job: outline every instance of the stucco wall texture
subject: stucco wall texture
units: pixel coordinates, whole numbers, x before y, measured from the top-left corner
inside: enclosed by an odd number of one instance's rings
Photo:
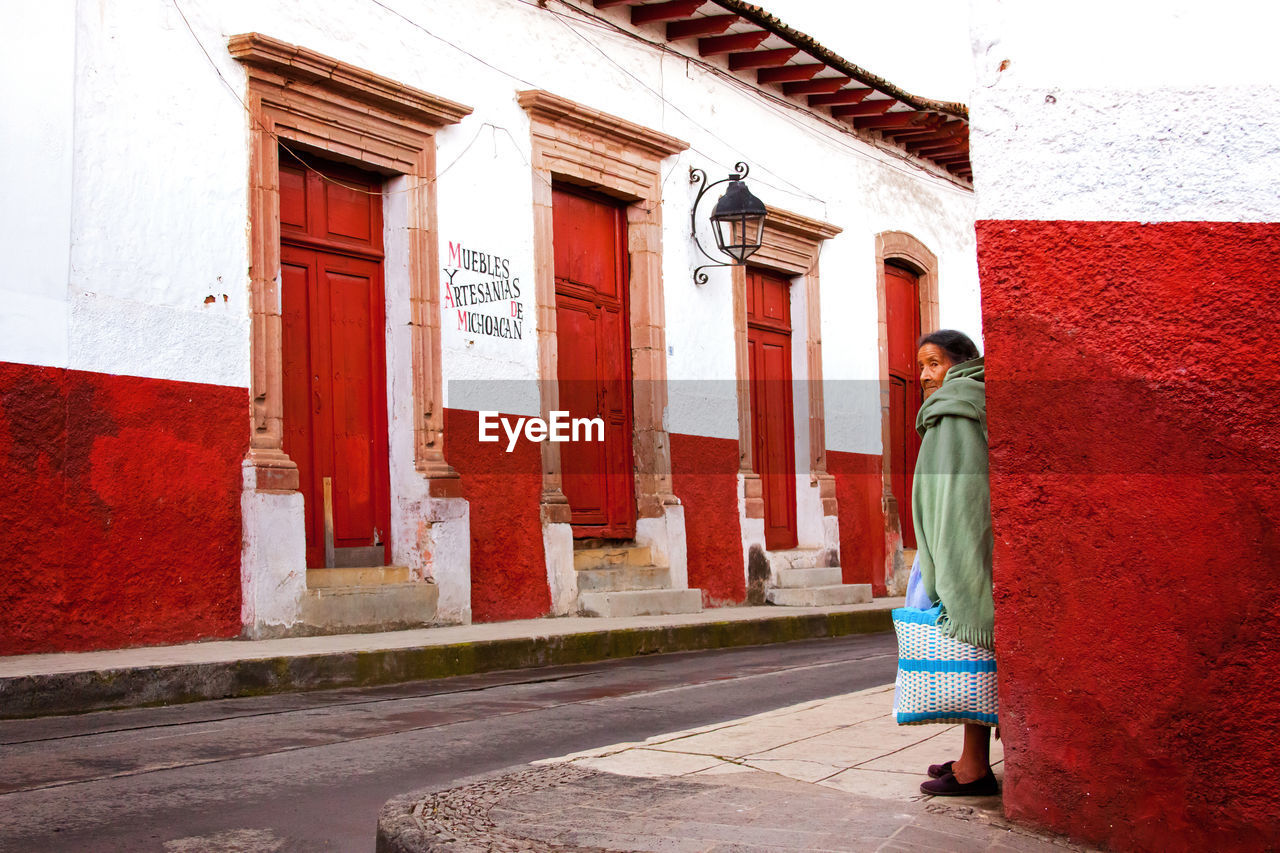
[[[1280,845],[1280,795],[1272,781],[1279,763],[1280,624],[1273,613],[1280,590],[1280,497],[1275,488],[1280,452],[1273,411],[1280,360],[1273,333],[1280,306],[1280,224],[984,221],[977,226],[987,352],[1001,714],[1007,769],[1004,800],[1008,815],[1121,850],[1271,850]]]
[[[479,443],[478,412],[445,408],[445,456],[461,476],[463,495],[469,501],[471,526],[471,604],[473,621],[483,622],[548,616],[551,607],[540,514],[542,483],[540,445],[520,439],[508,454],[505,442]],[[517,416],[502,415],[513,422]]]
[[[245,389],[107,375],[0,362],[0,523],[0,554],[4,555],[0,600],[0,654],[84,650],[233,637],[240,632],[240,464],[247,446]]]
[[[746,579],[742,559],[738,498],[738,441],[682,434],[670,435],[674,491],[684,507],[689,587],[702,590],[703,603],[706,607],[742,604],[746,597]]]
[[[883,464],[881,455],[861,454],[827,450],[828,471],[835,479],[838,508],[839,540],[843,583],[871,583],[875,596],[884,596],[886,592],[885,563],[886,552],[885,523],[883,507]]]

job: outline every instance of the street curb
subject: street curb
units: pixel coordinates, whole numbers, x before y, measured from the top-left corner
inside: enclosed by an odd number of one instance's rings
[[[265,658],[194,664],[175,664],[0,678],[0,718],[19,718],[326,689],[383,685],[488,672],[595,662],[643,655],[760,645],[892,630],[891,608],[795,615],[685,625],[626,628],[541,637],[524,637],[430,646]]]

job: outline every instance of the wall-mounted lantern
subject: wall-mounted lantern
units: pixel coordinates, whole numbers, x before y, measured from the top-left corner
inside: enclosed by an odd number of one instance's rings
[[[729,177],[707,184],[707,173],[700,169],[690,167],[690,183],[702,184],[696,197],[691,215],[691,231],[696,246],[712,263],[699,266],[694,271],[694,280],[697,285],[705,284],[708,279],[705,268],[741,265],[760,248],[763,236],[763,227],[767,212],[764,204],[749,191],[743,180],[750,170],[744,162],[738,162]],[[710,255],[697,239],[697,211],[700,201],[710,188],[727,182],[729,186],[716,204],[710,218],[718,250],[732,260],[725,262]]]

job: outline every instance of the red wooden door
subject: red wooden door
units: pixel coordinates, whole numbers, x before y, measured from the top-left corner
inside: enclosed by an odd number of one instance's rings
[[[785,277],[750,268],[747,273],[747,289],[750,401],[751,405],[754,470],[762,479],[764,502],[766,548],[770,550],[793,548],[797,543],[796,520],[796,489],[791,359],[790,282]]]
[[[574,537],[634,538],[636,515],[632,430],[632,371],[629,340],[628,285],[625,220],[620,207],[603,199],[556,187],[553,191],[553,230],[560,410],[568,411],[573,418],[601,418],[604,422],[604,440],[582,440],[560,444],[563,489],[571,508]]]
[[[918,276],[906,269],[886,264],[885,270],[890,398],[890,464],[891,488],[898,505],[903,544],[907,548],[916,548],[911,501],[912,482],[920,441],[914,425],[921,401],[916,354],[916,343],[921,334]]]
[[[385,565],[389,557],[389,491],[381,208],[377,177],[324,164],[327,180],[314,171],[288,165],[283,154],[280,172],[283,384],[284,396],[284,449],[299,467],[307,531],[306,551],[308,567],[325,566],[325,479],[329,480],[335,566]]]

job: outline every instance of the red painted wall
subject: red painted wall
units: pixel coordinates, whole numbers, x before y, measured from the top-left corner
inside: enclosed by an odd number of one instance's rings
[[[886,596],[885,562],[886,550],[884,514],[882,510],[883,479],[882,456],[827,450],[828,473],[835,476],[843,583],[871,583],[876,596]]]
[[[1121,850],[1272,850],[1280,848],[1280,701],[1280,488],[1280,431],[1274,410],[1280,385],[1280,224],[986,221],[977,226],[986,348],[995,534],[996,627],[1007,772],[1004,802],[1010,816]]]
[[[496,432],[504,437],[498,442],[478,442],[478,412],[446,408],[445,413],[445,458],[461,475],[463,493],[470,504],[472,609],[473,621],[482,622],[540,617],[549,613],[551,605],[545,562],[540,511],[542,485],[540,445],[520,439],[511,453],[505,452],[507,441],[500,427]]]
[[[246,389],[108,375],[0,362],[0,573],[0,654],[90,650],[233,637],[240,631],[241,465],[248,439]]]
[[[702,589],[704,607],[742,604],[747,596],[738,503],[738,440],[681,434],[670,434],[674,492],[684,507],[689,587]]]

